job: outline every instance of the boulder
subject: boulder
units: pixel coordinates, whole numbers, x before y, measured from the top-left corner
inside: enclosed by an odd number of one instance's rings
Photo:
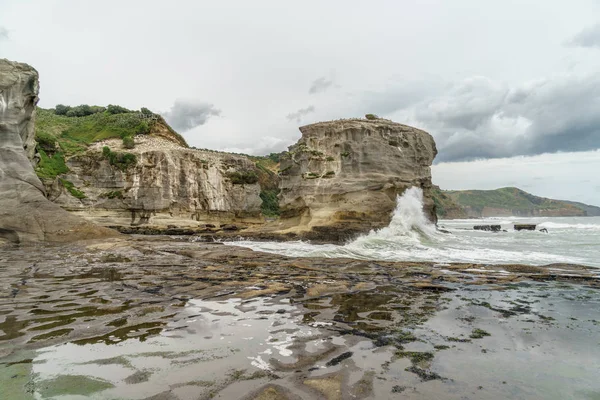
[[[501,231],[501,225],[476,225],[472,228],[475,230],[479,230],[486,231],[498,232]]]
[[[42,240],[55,241],[67,241],[116,235],[114,231],[96,226],[68,213],[55,204],[46,199],[43,185],[36,175],[32,163],[35,151],[34,123],[36,106],[38,99],[39,83],[37,71],[29,65],[0,59],[0,238],[14,242],[38,241]]]
[[[408,126],[382,119],[367,120],[351,119],[317,123],[301,127],[302,138],[281,157],[280,170],[280,204],[283,232],[294,232],[311,239],[339,241],[389,224],[398,196],[411,186],[423,189],[423,211],[434,224],[437,220],[431,192],[432,188],[430,167],[437,152],[434,140],[427,132]]]
[[[528,230],[532,231],[536,230],[536,224],[514,224],[514,230],[520,231],[523,230]]]

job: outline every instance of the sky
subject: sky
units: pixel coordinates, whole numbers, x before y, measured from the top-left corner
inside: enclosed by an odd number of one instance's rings
[[[262,0],[246,1],[134,1],[0,0],[0,57],[29,63],[40,72],[40,106],[50,108],[57,104],[117,104],[134,109],[146,107],[161,114],[192,146],[261,155],[284,150],[300,138],[299,126],[330,119],[358,117],[371,113],[423,129],[434,135],[439,152],[432,169],[434,183],[445,189],[488,189],[514,185],[537,195],[600,204],[600,152],[600,4],[600,0],[535,0],[445,0],[301,1]]]

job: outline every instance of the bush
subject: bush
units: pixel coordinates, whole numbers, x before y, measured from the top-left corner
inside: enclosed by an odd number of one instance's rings
[[[145,121],[141,121],[135,128],[135,134],[147,134],[150,132],[150,128],[147,122]]]
[[[270,153],[268,156],[268,158],[272,160],[273,162],[278,163],[280,162],[280,159],[281,153]]]
[[[72,107],[61,104],[57,104],[59,105],[56,105],[54,112],[57,115],[66,115],[67,113],[71,108]]]
[[[59,180],[63,186],[72,196],[77,198],[79,199],[83,199],[87,197],[84,192],[81,191],[76,188],[73,183],[67,180],[63,179],[59,179]]]
[[[135,143],[133,137],[129,136],[126,136],[122,138],[123,143],[123,147],[127,149],[132,149],[135,147]]]
[[[106,112],[109,114],[119,114],[130,113],[131,111],[123,107],[116,105],[109,104],[106,109]]]
[[[47,153],[54,153],[57,149],[56,145],[57,141],[55,137],[51,135],[42,132],[38,132],[35,137],[38,145],[38,152],[40,148]]]
[[[66,166],[64,156],[62,152],[57,152],[50,158],[43,149],[39,149],[40,158],[40,162],[36,168],[37,175],[41,178],[45,178],[52,179],[56,177],[61,174],[69,172],[69,168]]]
[[[373,114],[366,114],[365,117],[368,120],[375,120],[380,118],[377,115]]]
[[[261,211],[263,215],[272,217],[280,215],[280,211],[278,201],[278,197],[279,189],[274,189],[270,190],[264,190],[260,192],[260,197],[262,201],[261,207]]]
[[[115,166],[121,170],[124,171],[137,163],[137,158],[134,154],[128,153],[122,153],[112,152],[108,146],[104,146],[102,153],[104,157],[109,161],[109,164]]]
[[[140,110],[141,114],[143,114],[145,116],[151,116],[155,114],[152,111],[145,107],[142,107]]]
[[[253,171],[238,171],[236,172],[232,172],[227,175],[230,180],[231,180],[232,184],[254,184],[258,182],[258,178],[257,174]]]

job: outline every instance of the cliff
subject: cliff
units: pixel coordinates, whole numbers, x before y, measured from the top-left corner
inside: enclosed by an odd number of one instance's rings
[[[69,171],[60,175],[59,179],[52,181],[49,188],[49,198],[66,209],[106,225],[150,225],[158,227],[170,225],[190,227],[196,227],[202,224],[221,224],[237,222],[247,223],[260,222],[261,204],[260,189],[254,163],[245,157],[230,154],[189,149],[162,138],[149,135],[139,135],[135,137],[136,146],[132,149],[123,149],[120,141],[113,139],[94,144],[84,153],[68,158],[66,164]],[[129,162],[118,162],[118,156],[131,155]]]
[[[438,215],[442,218],[471,218],[517,216],[522,217],[561,217],[594,215],[600,208],[579,203],[557,200],[536,196],[514,187],[509,187],[492,190],[485,190],[439,191],[434,194],[436,204],[440,203],[443,207],[438,207]]]
[[[0,239],[15,242],[46,240],[51,241],[66,241],[115,235],[114,231],[98,227],[70,214],[46,199],[43,185],[34,172],[32,161],[35,151],[34,126],[36,104],[38,100],[39,84],[37,71],[28,65],[0,59],[0,234]]]
[[[368,120],[353,119],[318,123],[301,127],[302,138],[280,158],[281,193],[279,197],[283,232],[300,233],[303,237],[318,239],[324,237],[343,239],[388,225],[396,203],[396,198],[408,188],[414,186],[422,188],[424,193],[424,211],[434,223],[437,219],[431,194],[432,187],[430,166],[437,152],[433,138],[424,131],[383,119]]]

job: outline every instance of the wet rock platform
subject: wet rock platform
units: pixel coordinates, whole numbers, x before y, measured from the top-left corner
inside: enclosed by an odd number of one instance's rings
[[[345,259],[289,258],[216,243],[194,243],[185,238],[127,236],[122,238],[65,245],[0,246],[0,398],[12,399],[397,399],[599,398],[600,392],[597,373],[600,369],[600,270],[582,266],[557,264],[548,266],[447,264],[416,262],[386,262]]]

